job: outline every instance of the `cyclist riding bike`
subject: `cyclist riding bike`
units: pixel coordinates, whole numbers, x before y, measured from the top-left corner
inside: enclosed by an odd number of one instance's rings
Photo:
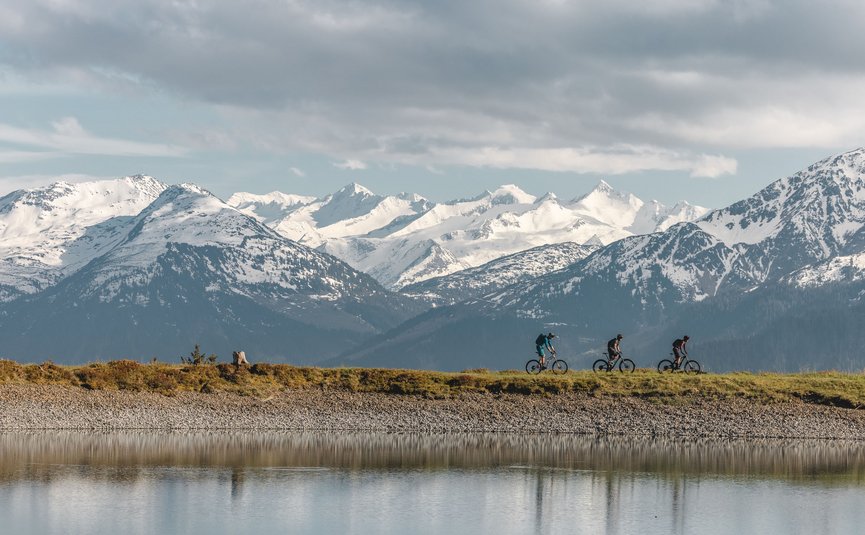
[[[620,341],[624,338],[622,334],[618,334],[616,337],[608,341],[607,345],[608,361],[612,362],[619,358],[622,354],[619,346]]]
[[[556,351],[551,342],[555,335],[551,332],[546,335],[542,333],[536,339],[536,349],[542,369],[546,367],[545,360],[545,350],[549,350],[552,355],[556,355]]]
[[[688,355],[686,347],[687,343],[690,337],[686,335],[681,338],[674,341],[672,346],[675,359],[674,360],[674,368],[679,369],[682,359]]]

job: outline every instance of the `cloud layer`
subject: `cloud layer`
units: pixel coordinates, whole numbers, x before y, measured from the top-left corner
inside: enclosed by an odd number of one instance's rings
[[[307,151],[328,155],[349,170],[367,162],[394,162],[426,166],[465,165],[617,174],[646,170],[674,170],[708,178],[736,172],[736,162],[728,153],[743,149],[857,145],[865,138],[865,110],[860,102],[865,90],[865,3],[851,0],[831,0],[818,4],[805,0],[662,0],[657,2],[537,0],[445,0],[440,2],[300,0],[281,1],[17,0],[0,7],[0,64],[34,83],[50,79],[102,91],[160,92],[216,107],[231,127],[209,135],[229,146],[252,146],[274,152]],[[81,135],[71,124],[60,124],[37,140],[42,146],[64,144]],[[178,150],[172,146],[120,145],[110,150]],[[27,158],[9,151],[5,158]]]

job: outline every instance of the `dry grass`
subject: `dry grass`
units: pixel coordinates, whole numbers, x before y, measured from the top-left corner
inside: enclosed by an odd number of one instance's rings
[[[0,359],[0,384],[53,384],[97,390],[149,391],[169,395],[186,391],[205,392],[224,391],[260,397],[271,395],[285,389],[341,389],[356,392],[372,392],[444,398],[470,392],[497,394],[550,395],[566,392],[576,392],[594,396],[636,397],[668,402],[691,397],[706,399],[742,398],[762,402],[801,400],[810,403],[856,408],[865,407],[865,375],[835,372],[791,374],[760,373],[702,374],[662,374],[641,369],[632,374],[610,373],[598,374],[588,371],[570,372],[562,376],[547,374],[532,376],[513,370],[494,372],[482,369],[453,373],[390,369],[297,367],[283,364],[258,364],[238,367],[229,364],[207,365],[173,365],[161,363],[143,364],[129,360],[73,366],[59,366],[49,362],[41,364],[22,364]]]

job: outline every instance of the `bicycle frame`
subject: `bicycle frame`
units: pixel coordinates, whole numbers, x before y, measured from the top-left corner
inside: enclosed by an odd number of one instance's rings
[[[555,362],[559,360],[556,354],[552,354],[549,356],[544,358],[544,362],[543,364],[544,368],[551,369],[555,363]]]

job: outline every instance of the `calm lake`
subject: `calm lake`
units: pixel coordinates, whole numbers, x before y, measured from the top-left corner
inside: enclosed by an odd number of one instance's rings
[[[143,432],[9,432],[0,434],[0,533],[25,534],[319,533],[588,533],[654,534],[775,533],[794,534],[861,533],[865,526],[865,443],[823,441],[746,441],[601,438],[566,435],[408,434],[291,432],[255,433],[167,433]]]

